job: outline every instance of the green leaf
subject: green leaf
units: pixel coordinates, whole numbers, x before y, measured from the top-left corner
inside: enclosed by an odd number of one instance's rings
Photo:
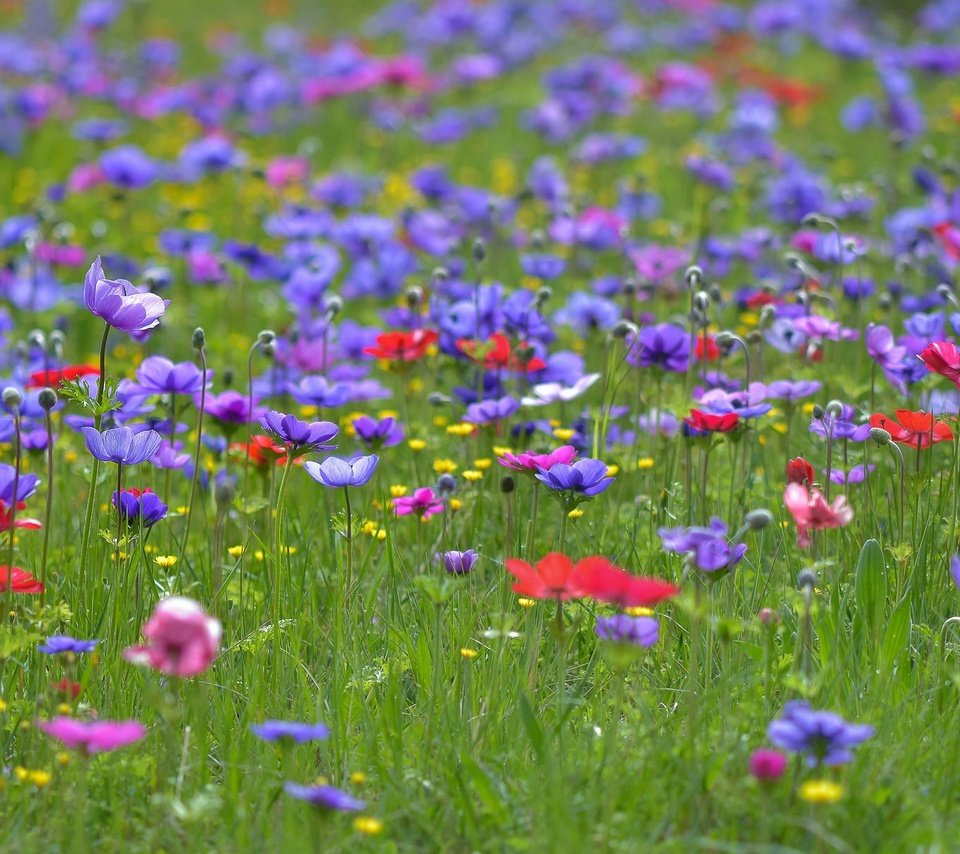
[[[525,692],[521,690],[518,696],[518,706],[522,723],[539,762],[545,761],[547,757],[547,746],[544,732],[538,721],[534,710]]]
[[[886,673],[890,673],[898,657],[904,650],[908,642],[911,624],[910,613],[910,603],[908,598],[904,598],[894,611],[887,625],[880,651],[880,660],[881,670]]]
[[[865,542],[858,558],[855,574],[855,599],[858,617],[862,622],[867,633],[873,640],[875,644],[879,641],[881,625],[886,605],[887,591],[887,579],[883,552],[877,539],[870,539]]]
[[[491,814],[499,825],[508,820],[508,812],[504,802],[502,791],[503,787],[492,777],[491,772],[465,752],[461,757],[462,766],[475,790],[478,798],[483,805]]]

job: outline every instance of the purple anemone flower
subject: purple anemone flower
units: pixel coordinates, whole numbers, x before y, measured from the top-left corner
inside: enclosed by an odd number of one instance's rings
[[[714,572],[720,570],[729,570],[739,562],[747,551],[747,545],[740,543],[732,544],[727,541],[727,526],[721,519],[713,517],[708,527],[683,527],[658,529],[664,550],[672,553],[692,555],[695,565],[704,572]]]
[[[372,477],[379,462],[379,457],[375,455],[353,457],[347,461],[331,456],[319,463],[311,461],[304,464],[304,469],[311,478],[328,487],[335,488],[357,487],[365,485]]]
[[[516,399],[510,396],[506,396],[495,400],[486,400],[470,404],[463,418],[464,422],[480,425],[502,420],[509,417],[519,409],[520,405]]]
[[[343,791],[335,787],[327,785],[318,785],[310,786],[288,782],[284,784],[284,791],[292,797],[331,811],[358,811],[363,809],[366,805],[364,801],[355,798]]]
[[[674,324],[664,323],[642,328],[636,336],[630,349],[628,360],[633,364],[643,367],[658,367],[668,372],[681,373],[687,370],[690,357],[690,335],[686,330]]]
[[[16,502],[23,502],[34,494],[39,483],[39,478],[36,474],[21,473],[17,479],[16,467],[0,462],[0,502],[9,507],[14,503],[14,485],[16,481]]]
[[[336,437],[339,432],[338,426],[328,421],[304,422],[291,415],[270,410],[260,418],[260,423],[266,433],[278,443],[283,445],[291,453],[301,454],[313,451],[328,451],[336,448],[336,444],[329,444],[330,440]]]
[[[320,722],[312,724],[274,720],[267,720],[262,723],[251,725],[250,730],[262,740],[274,742],[291,742],[301,744],[312,741],[326,739],[330,733],[329,728]]]
[[[785,380],[778,380],[767,385],[767,396],[771,399],[792,402],[812,395],[818,392],[822,386],[822,382],[811,380],[799,380],[795,381]]]
[[[619,614],[608,617],[598,617],[595,628],[596,633],[599,638],[615,642],[631,644],[643,647],[648,647],[656,644],[659,638],[659,623],[655,618],[642,616],[633,617],[625,614]]]
[[[234,390],[229,390],[217,395],[206,395],[204,401],[204,411],[222,424],[235,426],[248,423],[258,419],[264,414],[264,409],[258,406],[254,398],[252,411],[246,395]],[[200,395],[195,393],[194,399],[195,405],[200,406]]]
[[[148,529],[167,516],[168,507],[155,493],[147,491],[138,494],[129,490],[118,492],[114,492],[112,498],[112,504],[116,507],[121,518],[127,522],[131,527],[138,526],[141,522],[143,527]]]
[[[158,468],[165,469],[181,469],[191,461],[190,455],[182,452],[183,447],[183,443],[179,442],[171,443],[164,440],[158,450],[150,459],[151,464]]]
[[[354,419],[351,423],[358,438],[369,447],[375,450],[386,447],[391,447],[400,443],[404,437],[403,427],[392,416],[377,420],[364,415]]]
[[[151,429],[140,431],[135,431],[129,427],[123,426],[98,432],[94,427],[83,427],[82,431],[88,451],[99,460],[128,466],[138,464],[152,457],[159,450],[163,437],[156,431]]]
[[[872,465],[859,464],[854,466],[846,472],[842,469],[833,468],[830,472],[830,482],[841,485],[848,484],[858,484],[864,482],[868,473],[873,472],[876,466]]]
[[[144,332],[157,326],[169,303],[156,295],[139,289],[125,279],[109,280],[104,277],[99,255],[91,265],[84,278],[83,293],[85,305],[92,314],[103,319],[108,325],[126,333]]]
[[[831,712],[813,710],[806,701],[792,701],[786,703],[782,717],[769,725],[768,736],[773,744],[780,748],[805,755],[808,766],[844,764],[852,759],[852,748],[872,737],[875,731],[873,726],[849,723],[840,716]]]
[[[445,552],[441,555],[445,570],[450,574],[459,575],[469,574],[473,569],[479,557],[476,551],[472,549],[462,551],[453,550]]]
[[[161,356],[150,356],[141,363],[136,372],[136,381],[130,388],[131,393],[152,394],[196,394],[202,389],[203,375],[200,369],[192,362],[175,363]],[[213,371],[207,371],[208,382],[212,377]]]
[[[535,477],[550,489],[560,492],[569,492],[585,498],[593,497],[605,491],[615,479],[607,474],[608,465],[599,459],[580,459],[569,465],[561,463],[554,464],[549,469],[538,467]]]
[[[79,640],[68,636],[60,635],[55,635],[47,638],[45,642],[38,646],[38,650],[43,653],[49,655],[54,655],[67,653],[76,654],[80,654],[92,652],[98,644],[98,640]]]

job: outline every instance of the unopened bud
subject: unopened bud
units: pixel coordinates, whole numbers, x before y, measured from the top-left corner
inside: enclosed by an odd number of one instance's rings
[[[44,388],[39,391],[37,400],[41,408],[45,411],[49,412],[55,407],[58,401],[58,396],[55,390],[51,388]]]
[[[813,408],[811,413],[813,418],[817,420],[823,419],[825,412],[824,408],[821,405],[817,404]]]
[[[412,285],[405,290],[404,294],[404,298],[409,308],[416,308],[422,303],[424,295],[423,289],[416,285]]]
[[[806,588],[811,589],[817,587],[819,583],[819,579],[816,571],[810,568],[805,568],[798,573],[797,580],[797,584],[800,589]]]
[[[684,274],[684,278],[688,288],[692,289],[699,286],[703,278],[703,270],[697,265],[692,265],[687,268]]]
[[[825,408],[825,412],[835,418],[839,417],[843,411],[843,405],[841,401],[834,399],[829,401]]]
[[[881,446],[889,444],[892,440],[892,436],[890,432],[882,428],[876,427],[870,428],[870,435],[871,439]]]
[[[259,332],[257,336],[257,344],[262,347],[265,347],[273,344],[276,339],[276,333],[272,330],[266,329]]]
[[[337,295],[333,295],[328,297],[325,304],[325,315],[327,320],[331,320],[338,315],[343,308],[343,299]]]
[[[487,253],[485,242],[480,237],[474,240],[472,247],[472,252],[474,259],[478,264],[485,260]]]
[[[500,489],[501,493],[506,494],[512,493],[515,488],[515,479],[509,475],[503,476],[500,481]]]
[[[630,336],[635,335],[639,332],[638,326],[633,322],[625,320],[620,320],[615,324],[610,333],[611,337],[615,339],[625,339]]]
[[[535,295],[534,304],[538,309],[541,307],[552,297],[553,293],[552,289],[548,286],[542,286],[537,291]]]
[[[758,612],[758,620],[764,625],[774,625],[779,622],[779,613],[771,608],[765,607]]]
[[[11,386],[3,389],[2,394],[2,399],[3,405],[9,408],[17,408],[23,403],[23,396],[20,390],[15,387]]]
[[[193,333],[192,344],[195,350],[201,351],[205,346],[205,335],[202,327],[197,327]]]
[[[427,396],[428,403],[432,406],[437,407],[450,404],[452,400],[449,396],[439,392],[432,392]]]
[[[710,299],[708,294],[704,291],[700,291],[695,294],[693,301],[694,307],[702,312],[706,312],[709,306]]]
[[[35,329],[30,331],[27,337],[27,341],[30,346],[44,349],[46,345],[46,337],[43,331],[39,329]]]
[[[441,496],[446,496],[452,494],[456,489],[457,482],[455,477],[451,474],[445,473],[440,475],[437,481],[437,490]]]
[[[761,530],[769,526],[773,521],[773,515],[768,509],[761,508],[749,512],[745,515],[744,520],[745,524],[752,530],[756,531]]]

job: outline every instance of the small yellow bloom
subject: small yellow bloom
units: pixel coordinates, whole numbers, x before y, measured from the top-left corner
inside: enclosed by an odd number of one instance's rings
[[[441,415],[435,415],[432,422],[434,426],[438,428],[442,428],[448,425],[450,419],[445,416]]]
[[[458,466],[453,460],[446,458],[448,459],[438,459],[433,462],[433,470],[438,474],[451,473],[457,470]]]
[[[462,501],[456,498],[451,498],[449,502],[449,507],[452,512],[456,512],[462,508]]]
[[[242,556],[244,552],[244,547],[241,545],[235,545],[227,548],[228,555],[234,558],[238,558]]]
[[[78,458],[77,452],[69,448],[64,454],[64,458],[66,463],[71,464],[75,463]]]
[[[569,428],[558,428],[553,429],[553,436],[561,441],[566,442],[573,438],[575,431]]]
[[[375,535],[378,529],[378,524],[374,521],[368,520],[363,523],[362,528],[362,532],[369,535]]]
[[[254,555],[255,559],[262,562],[264,559],[264,552],[261,550],[255,550]]]
[[[356,771],[351,773],[350,778],[350,782],[355,785],[364,785],[367,781],[367,776],[365,772],[360,771]]]
[[[57,754],[56,758],[59,765],[64,766],[68,765],[71,761],[71,756],[67,751],[62,751]]]
[[[407,385],[408,391],[412,394],[418,394],[422,392],[424,387],[423,381],[419,378],[412,378]]]
[[[785,435],[788,431],[788,425],[784,422],[776,422],[771,425],[774,431],[781,435]]]
[[[653,609],[641,606],[626,607],[624,612],[630,616],[644,616],[649,617],[654,615]]]
[[[166,569],[171,568],[177,563],[178,558],[174,555],[158,555],[154,560],[154,561],[158,567]]]
[[[314,779],[314,785],[322,786],[329,785],[329,779],[322,775],[321,775]]]
[[[62,703],[57,706],[57,711],[58,715],[71,715],[72,709],[70,705],[66,703]]]
[[[800,786],[798,793],[802,799],[813,804],[829,804],[836,803],[844,797],[845,791],[842,785],[829,780],[810,780]]]
[[[536,600],[528,598],[518,598],[518,605],[522,608],[532,608],[536,604]]]
[[[385,529],[381,529],[376,532],[376,537],[378,541],[383,542],[387,537],[387,533]]]
[[[392,497],[401,497],[405,495],[408,491],[408,487],[404,485],[398,484],[394,484],[390,486],[389,490]]]
[[[150,544],[144,545],[144,553],[151,554],[157,551],[157,547]]]
[[[300,406],[300,416],[305,419],[310,418],[314,418],[318,413],[318,407],[311,405]]]
[[[0,699],[0,713],[6,712],[8,708],[7,704],[4,700]]]
[[[808,416],[812,415],[815,404],[810,402],[808,402],[803,405],[802,410],[804,414]]]
[[[38,770],[29,772],[29,781],[39,789],[47,786],[52,779],[52,775],[49,771],[41,770]]]
[[[472,435],[476,429],[475,425],[467,423],[458,423],[460,424],[451,425],[446,428],[446,432],[450,435],[453,435],[462,438]]]
[[[287,546],[283,546],[282,549],[283,553],[287,555],[291,555],[295,554],[297,550],[296,546],[289,545]]]
[[[611,464],[607,467],[606,474],[607,477],[615,477],[619,472],[619,466]]]
[[[475,470],[465,470],[462,475],[464,479],[470,482],[477,482],[483,478],[483,472]]]
[[[478,654],[479,654],[477,650],[472,648],[464,647],[459,650],[462,658],[470,660],[477,658]]]
[[[648,457],[644,457],[637,460],[637,466],[638,470],[646,470],[652,468],[654,465],[654,460]]]
[[[176,513],[182,515],[186,514],[190,508],[186,505],[180,505],[176,507]]]
[[[399,413],[394,410],[385,409],[387,410],[382,410],[377,413],[378,419],[383,419],[390,418],[399,419]]]
[[[501,457],[506,454],[512,453],[512,449],[508,447],[502,446],[493,446],[492,451],[497,457]]]
[[[357,832],[369,835],[375,835],[380,833],[383,828],[383,823],[381,820],[371,816],[360,816],[354,819],[352,826]]]
[[[421,439],[410,439],[407,444],[410,449],[415,452],[422,451],[426,446],[426,442]]]
[[[577,519],[581,518],[584,514],[583,510],[579,508],[574,508],[568,512],[567,516],[571,519]]]
[[[26,768],[21,766],[14,767],[14,774],[19,782],[25,782],[28,778],[30,773]]]
[[[481,458],[473,461],[474,468],[481,471],[485,471],[491,467],[492,460],[488,458]]]

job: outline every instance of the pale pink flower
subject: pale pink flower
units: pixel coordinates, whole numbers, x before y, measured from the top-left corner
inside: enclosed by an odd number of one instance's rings
[[[143,646],[126,648],[124,658],[133,663],[149,666],[167,675],[182,677],[194,676],[206,670],[217,656],[223,628],[218,620],[207,615],[200,604],[195,601],[184,597],[174,596],[160,601],[142,631],[147,644]]]
[[[77,749],[87,755],[114,750],[141,740],[146,734],[146,728],[140,723],[134,720],[120,721],[97,721],[85,722],[62,716],[51,721],[38,723],[38,728],[67,747]]]
[[[789,483],[784,492],[784,503],[794,518],[797,528],[797,545],[803,548],[809,546],[811,541],[809,535],[810,530],[820,530],[843,527],[853,519],[853,510],[849,505],[845,496],[839,496],[830,504],[818,489],[809,490],[804,485],[797,483]]]

